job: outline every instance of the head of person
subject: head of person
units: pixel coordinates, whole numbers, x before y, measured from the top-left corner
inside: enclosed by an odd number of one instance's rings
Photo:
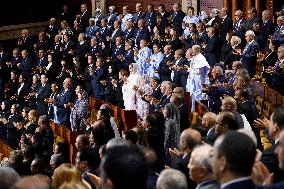
[[[215,133],[219,136],[228,132],[228,131],[235,130],[239,129],[240,127],[238,120],[235,113],[228,111],[223,111],[219,113],[216,119],[215,128]]]
[[[172,49],[171,45],[166,45],[164,48],[164,54],[167,55],[171,54],[172,53]]]
[[[129,10],[129,7],[127,6],[123,6],[123,15],[124,15],[128,14]]]
[[[215,113],[211,112],[207,112],[203,115],[202,120],[202,122],[201,120],[203,126],[207,129],[205,130],[208,130],[214,127],[216,123],[217,115]]]
[[[216,31],[215,27],[208,27],[207,29],[207,33],[208,37],[212,37],[215,33],[215,29]]]
[[[255,37],[255,33],[251,30],[247,30],[249,31],[246,31],[245,36],[246,41],[249,42],[253,41]]]
[[[63,164],[62,164],[57,168],[55,170],[53,175],[52,186],[53,189],[59,189],[59,188],[63,183],[67,182],[75,182],[82,183],[85,187],[85,189],[87,189],[87,184],[84,183],[86,182],[83,182],[80,171],[74,165],[65,163]]]
[[[156,189],[187,189],[187,181],[185,176],[181,171],[172,169],[166,169],[162,171],[159,176],[156,185]]]
[[[83,134],[77,136],[75,144],[77,149],[80,150],[86,148],[88,148],[90,143],[89,140],[88,136]]]
[[[132,188],[141,189],[145,189],[147,181],[147,166],[145,158],[143,154],[136,148],[133,146],[122,145],[124,146],[118,146],[107,149],[106,153],[102,161],[101,166],[101,182],[104,188],[115,189],[134,189]]]
[[[227,16],[228,14],[228,9],[229,8],[223,7],[220,12],[220,16],[223,17]]]
[[[251,9],[247,11],[247,19],[249,19],[254,18],[257,14],[257,10],[255,8],[251,8]]]
[[[89,135],[89,140],[91,145],[101,146],[102,145],[105,143],[104,135],[104,131],[103,127],[97,126],[98,127],[93,127]]]
[[[264,10],[263,12],[262,10],[262,20],[266,21],[267,20],[270,18],[271,14],[272,13],[268,10]]]
[[[135,8],[137,13],[140,13],[138,12],[142,11],[143,7],[142,3],[136,3],[136,4]]]
[[[124,134],[125,136],[125,140],[130,144],[128,145],[133,145],[137,144],[138,140],[138,136],[136,132],[132,130],[127,130]]]
[[[221,185],[232,180],[243,177],[247,177],[251,175],[252,169],[255,159],[256,151],[256,147],[254,143],[249,136],[239,132],[235,131],[231,131],[220,137],[215,141],[213,149],[213,172],[216,179]]]
[[[200,52],[201,54],[201,47],[198,45],[193,45],[192,48],[192,56],[195,56],[199,54]]]
[[[66,78],[63,82],[63,87],[66,91],[66,89],[70,89],[72,85],[72,79],[70,78]]]
[[[164,13],[166,9],[164,4],[160,4],[158,7],[158,12],[160,13]]]
[[[189,128],[189,129],[184,130],[181,134],[179,143],[179,147],[181,152],[186,153],[191,152],[197,145],[201,143],[202,139],[201,134],[197,130]]]
[[[115,11],[115,6],[109,6],[109,10],[108,8],[110,14],[114,13]]]
[[[234,15],[235,19],[237,22],[241,20],[243,16],[243,12],[241,10],[237,10]]]
[[[174,56],[176,60],[178,60],[183,57],[184,53],[182,49],[179,49],[175,51],[175,55]]]
[[[132,129],[135,133],[136,131],[137,137],[137,144],[144,146],[148,146],[147,135],[146,129],[145,128],[140,126],[137,126]]]
[[[271,114],[270,118],[269,131],[269,135],[275,140],[279,138],[280,132],[283,128],[284,130],[284,109],[283,107],[279,107],[274,110],[275,111]]]
[[[219,66],[214,66],[214,68],[212,70],[212,75],[213,79],[217,79],[222,77],[223,75],[223,69]]]
[[[284,46],[280,46],[278,49],[278,59],[282,59],[280,60],[284,59]]]
[[[148,42],[147,39],[141,39],[140,42],[140,47],[141,49],[145,47],[147,47]]]
[[[85,13],[83,12],[87,11],[87,5],[85,4],[81,4],[81,8],[80,6],[81,10],[81,13]]]
[[[148,13],[154,12],[154,5],[153,4],[149,4],[148,3],[147,8]]]
[[[191,17],[194,16],[194,11],[195,11],[194,7],[190,6],[189,6],[187,10],[187,15]]]
[[[176,2],[173,6],[173,11],[175,12],[179,11],[181,7],[180,3]]]
[[[281,170],[284,170],[284,130],[282,129],[279,135],[279,142],[275,150],[275,152],[277,155],[279,163],[278,165]]]
[[[213,179],[213,173],[212,166],[213,158],[211,155],[213,148],[211,145],[206,144],[202,144],[194,148],[191,154],[191,157],[188,165],[189,171],[190,179],[198,184],[204,182],[208,181]]]
[[[97,154],[89,148],[84,148],[86,149],[82,149],[77,152],[75,160],[75,165],[79,171],[80,170],[82,173],[84,172],[91,169],[93,170],[98,168],[100,163],[100,159],[98,155],[99,154]]]

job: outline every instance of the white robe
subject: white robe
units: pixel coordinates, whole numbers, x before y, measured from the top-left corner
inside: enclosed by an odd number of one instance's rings
[[[141,76],[140,75],[136,73],[137,74],[130,74],[128,78],[127,77],[127,81],[124,85],[123,83],[122,89],[124,104],[125,110],[136,110],[137,106],[136,107],[137,102],[135,90],[134,92],[133,88],[134,86],[138,86],[139,88],[139,84]]]
[[[206,99],[206,94],[202,92],[203,84],[209,84],[209,76],[208,76],[210,69],[210,67],[204,56],[200,53],[198,55],[194,56],[191,60],[191,65],[188,71],[190,73],[189,74],[186,87],[186,91],[190,93],[191,99],[191,112],[195,111],[195,101],[198,100],[202,100]]]

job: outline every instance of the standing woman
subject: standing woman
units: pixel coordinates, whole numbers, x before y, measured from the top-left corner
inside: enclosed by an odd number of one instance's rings
[[[77,92],[77,99],[75,102],[75,104],[71,104],[71,112],[70,117],[71,127],[72,131],[80,131],[85,132],[85,126],[83,121],[86,117],[87,119],[88,111],[88,96],[86,92],[82,90],[81,90]]]
[[[139,71],[138,64],[133,63],[135,64],[129,64],[129,70],[130,74],[126,81],[124,83],[122,87],[122,89],[124,104],[125,110],[136,110],[137,106],[137,101],[135,92],[133,89],[134,86],[138,87],[139,85],[140,80],[141,76],[139,75]]]
[[[175,104],[171,103],[167,103],[163,109],[163,113],[165,120],[165,134],[164,147],[166,154],[166,163],[170,166],[172,165],[173,161],[169,153],[169,148],[173,149],[178,147],[180,135],[180,114],[178,109]]]

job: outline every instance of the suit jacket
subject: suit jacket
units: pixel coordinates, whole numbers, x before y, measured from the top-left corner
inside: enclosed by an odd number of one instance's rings
[[[160,63],[159,68],[159,72],[161,81],[171,81],[171,70],[170,70],[168,65],[167,64],[168,61],[173,62],[174,62],[174,58],[175,59],[173,55],[171,54],[168,56],[164,56],[164,58],[162,62]]]
[[[138,13],[137,12],[133,14],[133,18],[134,22],[138,22],[140,19],[144,19],[146,15],[145,12],[141,11]]]
[[[100,42],[105,41],[107,36],[111,36],[111,30],[107,27],[103,28],[100,28],[98,32],[99,32],[99,33],[98,37]]]
[[[117,30],[113,30],[111,34],[111,36],[110,43],[112,49],[115,45],[115,41],[117,37],[121,37],[125,34],[123,32],[119,27]]]
[[[208,145],[209,144],[213,146],[214,143],[217,138],[217,134],[215,133],[215,129],[214,128],[210,130],[206,137],[205,141]]]
[[[261,28],[262,34],[264,39],[268,39],[269,34],[270,35],[274,35],[273,34],[275,27],[275,25],[272,20],[269,20],[265,22],[263,20],[261,24]],[[263,40],[264,44],[263,43],[264,47],[262,48],[266,48],[263,50],[267,50],[268,48],[268,40]]]
[[[204,50],[205,52],[205,56],[210,66],[211,65],[215,65],[217,62],[219,57],[220,49],[220,41],[219,37],[215,34],[208,40],[208,43]]]
[[[21,59],[22,73],[24,73],[28,75],[29,75],[31,74],[33,65],[32,64],[32,58],[30,57],[26,57],[28,58],[23,58]]]
[[[39,115],[47,115],[48,109],[47,103],[44,102],[44,100],[50,96],[51,92],[51,88],[49,84],[45,84],[43,87],[41,84],[40,88],[39,86],[36,92],[37,94],[36,98],[37,108]]]
[[[106,19],[107,17],[108,23],[108,25],[112,27],[114,23],[115,20],[117,20],[118,15],[116,12],[112,14],[108,13]]]
[[[276,183],[270,186],[258,186],[254,189],[283,189],[284,187],[284,181],[283,181]]]
[[[277,144],[274,144],[269,148],[263,151],[262,155],[260,160],[264,163],[271,173],[273,172],[274,174],[274,178],[273,183],[277,183],[278,182],[284,180],[284,171],[279,169],[279,162],[277,156],[277,154],[275,154],[275,150],[279,143],[275,143]]]
[[[206,181],[202,183],[199,184],[197,188],[200,189],[220,189],[220,185],[218,184],[216,180],[209,180],[211,181]]]
[[[152,31],[152,30],[156,24],[156,16],[157,16],[156,12],[154,12],[148,13],[150,12],[146,13],[145,17],[144,19],[148,27],[150,27],[151,31]]]
[[[89,24],[89,20],[91,17],[91,13],[87,11],[82,15],[81,14],[80,23],[82,27],[82,28],[84,32]]]
[[[142,39],[146,39],[149,40],[150,38],[150,34],[149,30],[145,27],[144,28],[140,29],[142,28],[137,28],[136,31],[135,36],[134,40],[135,38],[135,43],[136,47],[140,49],[140,42]]]
[[[182,26],[183,18],[185,17],[185,13],[181,10],[176,11],[178,12],[174,12],[170,15],[173,17],[173,21],[172,23],[173,27],[177,28],[176,29],[181,31],[182,30]]]
[[[185,174],[185,175],[187,179],[188,187],[189,189],[194,188],[196,187],[196,183],[191,180],[190,177],[189,173],[188,164],[190,160],[191,156],[191,153],[189,153],[184,156],[186,157],[181,156],[177,157],[176,163],[173,168],[178,170]]]
[[[258,48],[258,44],[254,40],[251,44],[247,44],[242,54],[241,55],[241,61],[246,69],[248,70],[250,77],[254,76],[256,67],[256,63]]]
[[[37,57],[36,63],[36,67],[43,67],[47,66],[48,62],[47,56],[46,56],[42,58]]]
[[[247,180],[246,180],[233,183],[228,185],[223,188],[224,189],[254,189],[255,187],[255,186],[251,179]]]
[[[101,54],[102,48],[101,50],[101,46],[97,44],[96,46],[90,46],[89,49],[89,53],[95,56],[96,58],[97,54]]]
[[[100,29],[99,28],[98,26],[89,26],[87,27],[85,33],[86,31],[86,36],[89,40],[90,39],[96,36],[96,32]]]
[[[107,78],[108,71],[107,73],[107,68],[106,66],[102,66],[102,67],[96,69],[93,74],[92,77],[92,86],[93,94],[94,98],[103,100],[104,94],[104,88],[101,82],[99,81],[104,80]]]
[[[134,40],[136,32],[134,28],[132,28],[129,30],[126,29],[124,32],[124,37],[125,41],[127,41],[131,39]]]
[[[160,30],[163,35],[165,31],[164,32],[165,27],[169,25],[169,21],[168,18],[169,18],[171,14],[170,13],[165,11],[163,15],[161,13],[160,15],[162,16],[160,26]]]
[[[29,53],[31,53],[34,46],[32,45],[34,45],[34,41],[32,37],[30,36],[25,37],[27,38],[21,38],[18,40],[22,42],[21,46],[20,44],[19,47],[19,48],[23,50],[23,49],[27,49]]]
[[[52,41],[54,40],[54,38],[58,33],[60,29],[60,27],[56,24],[52,25],[53,26],[50,25],[48,26],[45,31],[48,35],[49,33],[49,40]]]
[[[125,51],[123,63],[123,68],[127,70],[128,70],[129,66],[129,64],[134,62],[134,52],[132,49],[129,51]]]
[[[22,105],[24,102],[24,97],[28,95],[29,89],[29,87],[27,83],[25,82],[23,86],[19,92],[18,93],[18,89],[19,89],[21,85],[19,82],[18,87],[18,88],[16,92],[18,94],[16,95],[18,100],[17,102]]]
[[[188,72],[183,70],[179,70],[181,71],[174,71],[174,75],[173,80],[176,85],[184,88],[185,89],[188,77]],[[186,58],[181,58],[178,63],[177,65],[179,66],[183,66],[188,64],[188,62]]]
[[[226,41],[226,34],[231,31],[233,30],[233,20],[228,16],[223,20],[224,19],[220,18],[220,36],[222,43],[225,43]]]
[[[64,87],[59,94],[57,96],[55,105],[57,108],[57,114],[59,123],[64,125],[69,126],[70,124],[70,109],[64,107],[64,104],[68,104],[69,102],[73,102],[73,96],[71,90],[69,89],[66,91],[65,92]]]

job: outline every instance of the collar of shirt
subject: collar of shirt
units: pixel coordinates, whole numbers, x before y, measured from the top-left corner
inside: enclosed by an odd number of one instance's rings
[[[208,183],[211,183],[212,182],[213,184],[214,180],[206,180],[208,181],[204,181],[198,184],[197,183],[196,189],[198,189],[202,186],[203,186]]]
[[[227,17],[227,15],[223,17],[222,18],[223,22]]]
[[[80,45],[83,45],[85,41],[82,41],[81,43],[80,41]]]
[[[243,177],[231,180],[221,185],[221,189],[225,188],[227,186],[231,185],[231,184],[243,181],[250,180],[251,178],[251,176],[247,176],[249,177]]]

